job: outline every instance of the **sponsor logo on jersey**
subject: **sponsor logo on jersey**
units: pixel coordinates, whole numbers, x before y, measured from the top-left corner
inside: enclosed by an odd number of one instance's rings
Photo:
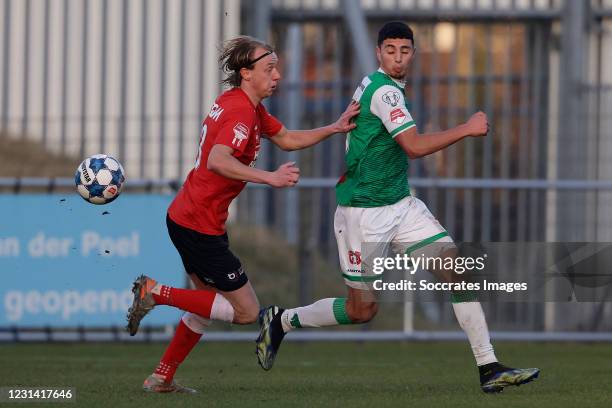
[[[243,140],[245,140],[248,138],[249,128],[244,124],[240,122],[235,125],[233,129],[234,134],[234,138],[231,143],[237,147],[239,147]]]
[[[256,163],[258,158],[259,150],[260,146],[258,145],[256,148],[255,153],[253,159],[249,164],[249,167],[254,167]]]
[[[223,112],[223,108],[219,105],[215,103],[212,107],[210,112],[208,116],[216,122],[222,113]]]
[[[400,96],[398,92],[394,91],[386,91],[382,96],[382,100],[393,107],[397,106],[397,105],[400,100]]]
[[[401,124],[405,121],[406,117],[405,113],[400,108],[396,108],[390,112],[390,121],[396,124]]]

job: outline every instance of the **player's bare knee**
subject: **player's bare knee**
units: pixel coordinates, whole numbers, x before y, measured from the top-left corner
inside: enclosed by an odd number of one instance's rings
[[[245,315],[245,320],[247,323],[244,324],[251,324],[257,322],[259,313],[259,307],[252,309],[250,309]]]
[[[374,302],[369,303],[362,303],[353,307],[347,307],[347,313],[350,320],[354,323],[364,323],[368,322],[374,318],[377,313],[378,309],[378,304]]]
[[[365,316],[362,316],[365,318],[365,322],[367,322],[373,319],[376,315],[378,311],[378,303],[372,302],[374,303],[370,303],[366,309]]]
[[[233,321],[236,324],[243,324],[241,325],[251,324],[256,322],[258,318],[258,308],[252,308],[254,309],[236,310]]]
[[[448,263],[449,267],[445,267],[447,263],[442,264],[444,265],[431,269],[430,271],[432,274],[443,282],[450,283],[459,283],[465,279],[465,277],[463,274],[459,274],[451,267],[452,263]],[[445,260],[450,258],[453,259],[457,258],[458,254],[458,251],[456,247],[448,248],[441,253],[437,255],[440,258]]]

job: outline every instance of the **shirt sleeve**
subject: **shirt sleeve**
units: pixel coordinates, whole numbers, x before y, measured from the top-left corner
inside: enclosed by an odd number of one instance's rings
[[[260,109],[258,111],[260,116],[261,126],[261,134],[265,136],[273,136],[279,133],[283,126],[281,122],[267,111],[264,105],[260,105]]]
[[[247,115],[242,111],[234,109],[224,113],[225,117],[222,118],[217,136],[215,139],[214,144],[220,144],[228,146],[243,154],[248,144],[248,139],[252,133],[251,130],[254,123],[254,119],[253,115]]]
[[[370,111],[381,120],[387,130],[393,138],[403,131],[416,126],[414,121],[406,107],[404,96],[400,90],[393,86],[389,85],[383,85],[374,92],[371,99]]]

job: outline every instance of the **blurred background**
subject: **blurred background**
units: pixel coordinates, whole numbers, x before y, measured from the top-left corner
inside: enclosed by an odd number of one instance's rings
[[[458,242],[612,242],[612,137],[612,72],[604,67],[612,55],[612,0],[145,0],[0,0],[0,287],[0,339],[8,341],[39,339],[127,339],[121,325],[132,297],[128,286],[142,272],[169,284],[185,285],[181,262],[166,235],[164,220],[166,207],[195,161],[201,123],[221,89],[217,55],[223,41],[239,34],[248,34],[273,43],[281,60],[282,86],[265,104],[290,129],[315,127],[331,123],[343,111],[361,78],[377,68],[374,50],[377,30],[388,20],[403,20],[414,29],[416,49],[406,91],[411,111],[421,133],[457,126],[479,109],[488,114],[492,130],[486,139],[466,140],[436,154],[411,162],[409,178],[413,190]],[[309,303],[316,298],[345,295],[333,232],[334,184],[344,170],[345,135],[336,135],[311,149],[287,153],[264,141],[257,167],[271,169],[288,160],[296,160],[303,173],[298,187],[281,191],[250,184],[232,207],[229,231],[234,252],[241,258],[263,305],[278,303],[287,306]],[[531,301],[484,303],[491,327],[498,338],[551,339],[612,339],[612,305],[604,300],[580,302]],[[341,329],[353,338],[462,338],[446,295],[438,300],[383,304],[379,317],[365,325]],[[72,181],[76,167],[87,155],[105,153],[120,159],[127,173],[126,192],[112,204],[97,208],[78,197]],[[180,315],[170,310],[155,311],[144,321],[146,328],[136,339],[167,339]],[[251,339],[253,329],[217,324],[212,339]],[[317,332],[323,339],[339,335],[333,331]],[[517,280],[528,270],[517,266]]]

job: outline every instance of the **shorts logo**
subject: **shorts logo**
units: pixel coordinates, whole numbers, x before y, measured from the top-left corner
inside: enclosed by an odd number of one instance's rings
[[[244,274],[242,267],[241,268],[234,272],[228,273],[227,276],[230,281],[236,281],[239,277],[239,276]]]
[[[361,253],[358,251],[348,251],[348,255],[349,263],[353,265],[360,265],[361,263]]]
[[[406,117],[406,116],[402,110],[403,109],[397,108],[390,112],[390,121],[396,124],[401,124],[405,121]]]
[[[382,100],[393,107],[397,106],[398,103],[400,99],[400,96],[398,92],[394,91],[386,91],[382,96]]]
[[[240,122],[235,125],[233,129],[234,134],[234,138],[231,143],[237,147],[239,147],[243,140],[245,140],[248,138],[249,128],[244,124]]]

